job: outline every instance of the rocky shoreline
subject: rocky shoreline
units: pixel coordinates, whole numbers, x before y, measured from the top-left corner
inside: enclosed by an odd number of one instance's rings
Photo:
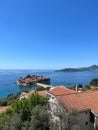
[[[14,83],[18,86],[29,86],[33,85],[37,83],[41,83],[48,84],[50,83],[50,78],[49,78],[42,76],[30,75],[25,76],[27,77],[20,77],[20,79]]]

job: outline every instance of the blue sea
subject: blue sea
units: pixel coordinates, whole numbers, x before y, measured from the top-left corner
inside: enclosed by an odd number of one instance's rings
[[[10,94],[14,93],[19,92],[25,89],[29,91],[33,89],[36,89],[36,86],[31,87],[27,88],[25,87],[19,87],[14,84],[15,80],[16,81],[21,77],[23,77],[29,74],[34,75],[40,75],[44,76],[49,77],[51,78],[51,82],[50,85],[55,86],[59,85],[63,85],[69,87],[73,86],[77,84],[81,84],[85,85],[90,83],[89,82],[94,78],[97,78],[98,76],[98,72],[87,72],[89,71],[81,72],[54,72],[54,70],[0,70],[0,98],[6,97]]]

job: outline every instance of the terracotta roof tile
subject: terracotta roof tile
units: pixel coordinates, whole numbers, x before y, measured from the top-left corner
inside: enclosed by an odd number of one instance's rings
[[[44,91],[37,91],[36,93],[42,96],[47,96],[47,90],[42,90]]]
[[[11,106],[2,106],[4,107],[0,107],[0,113],[6,112],[5,111],[9,108],[11,108]]]
[[[54,95],[56,95],[54,96],[61,95],[69,94],[78,93],[75,91],[70,89],[63,86],[56,86],[52,88],[47,92]]]
[[[29,97],[36,92],[33,90],[28,93],[26,93],[26,96]]]
[[[42,96],[47,96],[47,90],[41,91],[35,91],[33,90],[28,93],[26,93],[26,96],[29,97],[33,94],[38,94]]]
[[[71,111],[73,109],[82,110],[87,109],[91,109],[94,113],[98,114],[98,90],[92,90],[88,91],[75,94],[66,95],[56,96],[56,97],[63,105],[68,111]]]

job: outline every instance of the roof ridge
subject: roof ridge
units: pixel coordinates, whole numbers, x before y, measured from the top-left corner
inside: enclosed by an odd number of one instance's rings
[[[72,93],[68,94],[56,95],[57,96],[66,96],[76,94],[79,92],[76,93]]]

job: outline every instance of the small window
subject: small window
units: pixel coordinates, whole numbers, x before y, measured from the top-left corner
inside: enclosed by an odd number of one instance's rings
[[[88,114],[87,110],[85,113]]]
[[[91,111],[90,113],[90,122],[93,123],[94,123],[94,115]]]
[[[86,120],[85,125],[88,125],[88,121],[87,122]]]

